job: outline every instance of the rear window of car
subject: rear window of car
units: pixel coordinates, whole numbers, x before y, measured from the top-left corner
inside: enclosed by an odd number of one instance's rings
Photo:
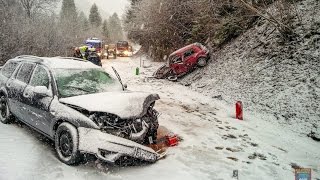
[[[119,42],[117,43],[117,47],[127,47],[129,45],[128,42],[124,41]]]
[[[16,77],[16,79],[26,83],[28,83],[32,73],[35,66],[35,64],[28,63],[24,63],[21,67]]]
[[[17,67],[18,66],[18,62],[9,62],[7,63],[6,63],[4,67],[2,69],[2,73],[5,77],[10,78],[13,73]]]
[[[208,52],[208,50],[205,46],[200,43],[195,43],[196,46],[205,51]]]

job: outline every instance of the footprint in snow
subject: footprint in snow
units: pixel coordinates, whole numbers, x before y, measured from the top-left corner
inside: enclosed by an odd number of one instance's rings
[[[237,137],[236,136],[231,134],[226,134],[228,135],[222,135],[225,137],[228,139],[228,138],[233,139],[237,139]]]
[[[264,155],[260,153],[256,153],[255,151],[255,153],[249,156],[248,158],[253,160],[254,159],[259,158],[261,160],[267,160],[267,157]]]
[[[235,149],[237,148],[228,148],[230,147],[226,148],[226,150],[233,152],[239,152],[243,149],[239,148]]]
[[[216,150],[223,150],[225,148],[223,147],[215,147]]]
[[[234,161],[238,161],[238,159],[234,157],[228,157],[226,158]]]
[[[237,130],[237,128],[229,126],[225,126],[227,129],[232,130]]]
[[[256,143],[250,142],[250,145],[254,147],[257,147],[259,145]]]

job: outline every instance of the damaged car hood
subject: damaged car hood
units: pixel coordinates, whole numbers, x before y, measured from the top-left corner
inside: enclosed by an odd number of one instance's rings
[[[156,94],[152,94],[141,92],[134,92],[126,91],[124,92],[108,92],[93,94],[77,96],[73,97],[63,98],[59,100],[62,103],[67,104],[85,109],[91,112],[104,112],[113,114],[118,116],[123,119],[136,118],[143,116],[146,112],[151,103],[161,98]]]

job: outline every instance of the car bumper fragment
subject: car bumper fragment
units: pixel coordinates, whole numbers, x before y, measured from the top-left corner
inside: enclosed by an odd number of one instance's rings
[[[91,153],[89,154],[94,154],[101,160],[113,163],[120,158],[124,156],[128,156],[150,162],[154,162],[161,158],[162,156],[154,151],[153,149],[123,138],[115,136],[110,134],[104,133],[99,130],[80,127],[78,128],[79,136],[79,148],[80,152]]]

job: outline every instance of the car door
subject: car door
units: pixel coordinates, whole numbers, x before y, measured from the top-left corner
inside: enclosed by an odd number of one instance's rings
[[[24,90],[29,82],[32,73],[35,66],[35,64],[33,63],[22,63],[20,66],[18,71],[7,81],[6,86],[6,87],[8,91],[8,97],[10,102],[10,107],[13,113],[20,119],[27,122],[28,118],[26,115],[25,117],[27,109],[23,105],[23,94]]]
[[[177,75],[181,75],[187,72],[187,70],[188,70],[186,65],[183,62],[183,56],[179,55],[175,55],[177,56],[172,57],[171,63],[170,67],[171,65],[171,69],[173,69],[174,73]]]
[[[53,98],[52,88],[50,74],[47,68],[41,65],[37,65],[35,68],[29,83],[26,87],[23,93],[23,100],[24,106],[28,108],[28,116],[30,119],[31,125],[46,134],[48,134],[49,130],[50,122],[53,117],[49,110],[51,102],[52,102]],[[45,87],[47,90],[47,94],[43,95],[44,94],[40,95],[35,92],[35,88],[39,88],[40,87]]]
[[[195,58],[196,60],[195,54],[196,56],[195,50],[191,48],[192,49],[189,49],[185,51],[183,56],[184,58],[183,57],[184,61],[184,64],[188,70],[189,71],[196,65],[196,61]]]

